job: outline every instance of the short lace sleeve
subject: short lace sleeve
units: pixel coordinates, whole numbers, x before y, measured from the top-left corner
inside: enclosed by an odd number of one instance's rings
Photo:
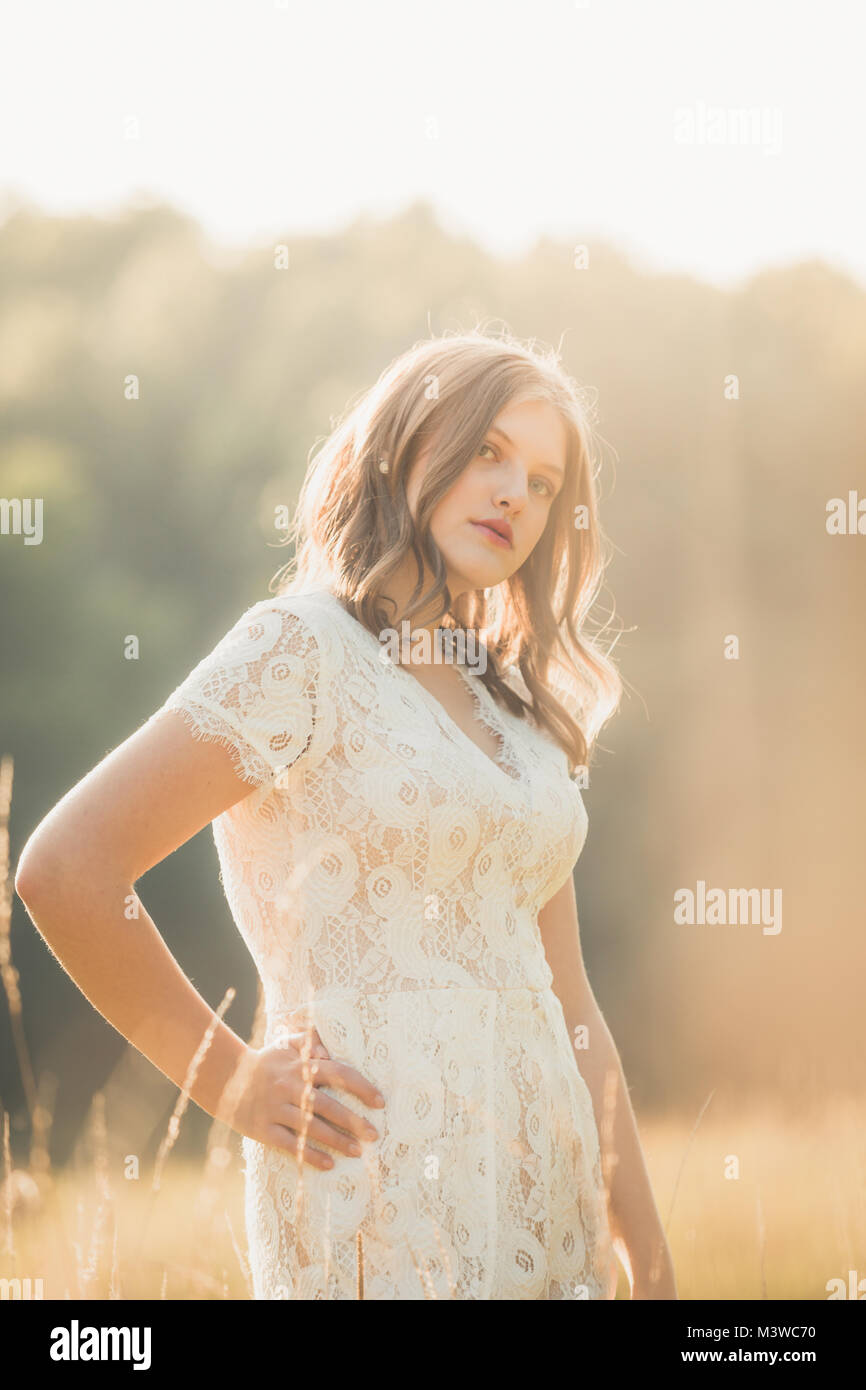
[[[302,604],[285,599],[266,599],[252,606],[170,695],[159,710],[179,710],[196,739],[220,743],[230,752],[238,778],[258,788],[297,765],[311,766],[325,754],[330,726],[323,644]]]

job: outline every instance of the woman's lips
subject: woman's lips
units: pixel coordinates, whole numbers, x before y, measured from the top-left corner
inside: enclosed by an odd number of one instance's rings
[[[481,523],[471,522],[474,528],[492,543],[502,547],[510,549],[511,545],[507,539],[491,528]]]

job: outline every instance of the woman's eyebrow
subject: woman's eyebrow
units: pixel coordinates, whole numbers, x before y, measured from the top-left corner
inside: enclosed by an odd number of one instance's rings
[[[546,462],[541,462],[537,466],[549,468],[553,472],[561,479],[564,477],[564,470],[559,466],[555,464]],[[507,443],[513,447],[513,441],[507,433],[498,426],[494,425],[490,427],[491,432],[497,433],[506,440]]]

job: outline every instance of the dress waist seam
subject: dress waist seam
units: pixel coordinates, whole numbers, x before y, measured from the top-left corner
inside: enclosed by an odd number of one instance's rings
[[[348,999],[355,1000],[366,997],[375,997],[379,998],[420,993],[453,992],[481,992],[493,994],[519,992],[540,994],[555,993],[551,985],[526,985],[496,986],[453,984],[425,985],[410,989],[366,990],[359,988],[335,992],[328,989],[310,994],[300,1002],[304,1004],[317,1001],[326,1002]]]

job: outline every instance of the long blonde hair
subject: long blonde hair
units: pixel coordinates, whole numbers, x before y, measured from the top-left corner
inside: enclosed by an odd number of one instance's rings
[[[598,463],[591,453],[590,409],[579,387],[564,371],[556,353],[522,343],[507,332],[495,336],[478,329],[423,339],[396,358],[373,385],[350,404],[328,438],[314,450],[285,543],[295,541],[295,556],[273,579],[278,594],[298,593],[325,583],[375,636],[392,622],[382,605],[390,580],[411,552],[419,569],[414,598],[402,616],[409,618],[438,598],[447,625],[484,634],[489,660],[481,677],[492,694],[518,716],[530,713],[567,752],[572,771],[586,765],[599,730],[617,708],[623,691],[619,674],[600,642],[601,629],[591,639],[586,626],[607,566],[595,495]],[[494,588],[450,596],[443,557],[430,532],[431,514],[478,450],[489,427],[507,404],[544,399],[557,409],[567,430],[566,474],[541,537],[521,568]],[[413,519],[406,498],[406,479],[420,448],[433,441]],[[530,700],[513,690],[501,673],[513,661],[519,670]],[[434,578],[433,587],[422,593],[423,557]]]

